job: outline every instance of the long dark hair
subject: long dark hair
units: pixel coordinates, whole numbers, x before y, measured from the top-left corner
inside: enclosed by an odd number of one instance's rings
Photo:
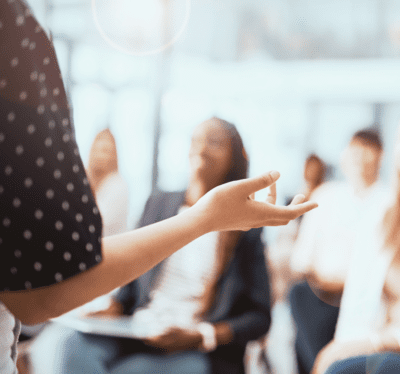
[[[224,183],[247,178],[248,172],[249,163],[247,154],[244,148],[243,142],[241,137],[235,125],[218,117],[214,117],[210,120],[216,121],[228,132],[231,144],[232,152],[231,166],[223,182]]]
[[[219,232],[217,245],[219,249],[217,252],[217,271],[218,277],[212,280],[205,288],[205,296],[203,309],[198,315],[203,316],[209,310],[214,300],[216,293],[217,282],[223,271],[228,265],[234,253],[234,250],[243,233],[239,231],[222,231],[224,232]],[[228,132],[230,140],[232,153],[230,168],[222,184],[238,180],[248,178],[249,159],[245,150],[242,139],[235,125],[217,117],[212,117],[210,120],[216,121]]]

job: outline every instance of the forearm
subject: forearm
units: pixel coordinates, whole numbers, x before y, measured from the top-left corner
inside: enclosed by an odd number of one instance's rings
[[[103,239],[102,247],[103,259],[98,265],[69,279],[51,286],[28,291],[6,292],[0,294],[0,298],[10,310],[14,314],[25,323],[30,324],[38,323],[50,318],[54,318],[90,301],[97,297],[132,281],[176,251],[208,231],[207,224],[195,209],[191,208],[181,214],[164,221],[133,231]]]

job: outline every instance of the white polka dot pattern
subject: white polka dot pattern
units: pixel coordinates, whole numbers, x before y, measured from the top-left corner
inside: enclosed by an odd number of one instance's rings
[[[48,199],[52,199],[54,196],[54,191],[50,189],[48,191],[47,189],[46,196]]]
[[[22,154],[24,150],[23,146],[21,145],[19,145],[17,146],[15,151],[17,155],[22,155]]]
[[[59,153],[58,151],[57,158],[59,161],[63,161],[65,156],[64,157],[64,153],[60,151]]]
[[[27,128],[27,130],[29,134],[33,134],[36,130],[36,127],[32,124],[30,124]]]
[[[24,184],[26,188],[30,188],[32,186],[33,182],[31,178],[26,178],[24,182]]]
[[[6,290],[14,291],[47,286],[64,280],[96,265],[101,259],[101,245],[97,240],[102,231],[101,218],[88,182],[76,143],[67,99],[53,47],[46,34],[36,21],[23,0],[0,0],[0,128],[0,274],[7,274],[0,278],[0,292]],[[2,38],[3,29],[12,37]]]
[[[23,234],[23,235],[26,240],[30,240],[32,237],[32,232],[29,230],[25,230]]]
[[[43,218],[43,211],[39,209],[37,209],[34,214],[36,219],[38,219],[39,220]]]

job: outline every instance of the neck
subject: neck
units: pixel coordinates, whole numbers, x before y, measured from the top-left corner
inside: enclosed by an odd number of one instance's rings
[[[306,183],[306,185],[304,191],[305,200],[307,201],[310,197],[311,195],[318,186],[317,184],[313,183]]]

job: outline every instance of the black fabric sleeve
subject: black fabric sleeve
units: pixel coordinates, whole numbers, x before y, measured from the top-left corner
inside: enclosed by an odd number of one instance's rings
[[[53,46],[25,3],[20,0],[0,1],[0,208],[0,291],[21,290],[47,286],[71,277],[101,262],[101,243],[102,225],[101,218],[89,185],[76,143],[67,99]]]
[[[239,254],[241,256],[240,263],[242,279],[245,283],[245,291],[236,302],[231,312],[231,316],[223,321],[229,324],[232,329],[234,337],[233,344],[236,343],[245,346],[248,341],[257,339],[266,333],[270,327],[271,321],[270,288],[264,253],[264,246],[261,240],[261,229],[254,229],[246,233]]]

